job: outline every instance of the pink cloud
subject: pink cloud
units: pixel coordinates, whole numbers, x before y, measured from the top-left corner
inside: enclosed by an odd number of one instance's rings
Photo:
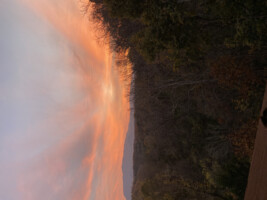
[[[62,66],[66,63],[73,68],[71,73],[58,74],[61,80],[72,80],[74,85],[70,86],[70,81],[63,82],[60,86],[64,89],[56,91],[52,100],[55,101],[59,98],[66,98],[66,104],[51,108],[47,114],[29,126],[24,130],[23,140],[13,143],[16,147],[22,149],[21,154],[24,158],[16,166],[17,192],[21,199],[34,200],[60,199],[69,200],[108,200],[112,199],[125,200],[123,193],[122,161],[124,144],[129,122],[129,101],[127,97],[129,90],[129,85],[121,78],[119,73],[115,71],[114,61],[115,53],[111,53],[107,42],[101,44],[96,39],[97,31],[92,23],[81,12],[79,1],[73,0],[22,0],[37,17],[48,23],[67,44],[68,49],[63,54]],[[32,88],[37,95],[47,95],[47,91],[54,88],[41,89],[38,85],[33,85]],[[73,96],[68,91],[69,86],[79,97]]]

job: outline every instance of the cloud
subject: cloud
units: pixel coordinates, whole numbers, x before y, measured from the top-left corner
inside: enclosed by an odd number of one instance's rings
[[[87,17],[81,14],[80,1],[70,0],[37,0],[24,0],[22,5],[19,1],[4,1],[0,8],[0,22],[5,31],[0,33],[0,54],[6,58],[0,61],[1,66],[0,74],[7,74],[4,78],[0,80],[0,107],[2,111],[0,117],[2,121],[0,129],[0,199],[55,200],[67,199],[82,200],[104,200],[109,199],[124,200],[123,189],[122,162],[124,144],[129,121],[129,102],[126,97],[129,89],[125,83],[114,69],[114,60],[115,54],[111,52],[106,42],[101,45],[95,40],[97,31]]]

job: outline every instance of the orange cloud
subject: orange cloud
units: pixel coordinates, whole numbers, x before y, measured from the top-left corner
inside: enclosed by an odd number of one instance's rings
[[[97,32],[93,23],[88,20],[88,17],[82,14],[80,1],[72,0],[23,0],[31,9],[36,15],[51,25],[58,35],[66,40],[73,54],[67,56],[65,62],[69,62],[74,68],[74,72],[76,79],[75,86],[78,91],[83,94],[81,98],[74,103],[45,120],[28,129],[30,133],[41,129],[46,130],[50,130],[55,127],[60,127],[56,137],[59,138],[51,143],[51,135],[45,136],[44,141],[49,140],[50,146],[46,146],[44,150],[31,160],[19,178],[18,186],[22,194],[22,199],[42,199],[105,200],[115,199],[118,200],[125,200],[123,193],[123,187],[122,164],[124,144],[129,122],[129,99],[127,98],[129,91],[129,82],[127,83],[121,78],[119,73],[115,71],[116,68],[114,60],[116,56],[122,56],[111,52],[108,43],[108,37],[102,45],[96,40]],[[30,140],[29,145],[29,149],[34,145],[38,145],[35,140]],[[46,127],[50,124],[50,129]],[[128,70],[131,67],[126,66]]]

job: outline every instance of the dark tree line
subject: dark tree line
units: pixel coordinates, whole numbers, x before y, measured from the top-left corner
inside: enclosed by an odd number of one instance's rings
[[[111,36],[113,49],[118,52],[128,51],[128,60],[132,63],[134,78],[133,96],[135,115],[134,173],[134,182],[132,193],[132,200],[156,200],[197,199],[214,200],[225,199],[232,200],[243,199],[254,142],[258,118],[264,90],[264,75],[266,63],[267,43],[267,0],[261,0],[124,0],[88,0],[93,9],[92,17],[96,23],[103,31],[101,37]]]

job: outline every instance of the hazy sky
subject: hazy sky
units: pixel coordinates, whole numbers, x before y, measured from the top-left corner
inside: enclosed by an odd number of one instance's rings
[[[116,55],[108,49],[108,40],[96,42],[97,34],[93,25],[89,23],[88,16],[82,14],[82,5],[80,0],[1,0],[0,9],[0,168],[0,200],[124,200],[123,185],[122,164],[125,140],[130,117],[127,95],[129,84],[124,81],[117,72],[114,60]]]

